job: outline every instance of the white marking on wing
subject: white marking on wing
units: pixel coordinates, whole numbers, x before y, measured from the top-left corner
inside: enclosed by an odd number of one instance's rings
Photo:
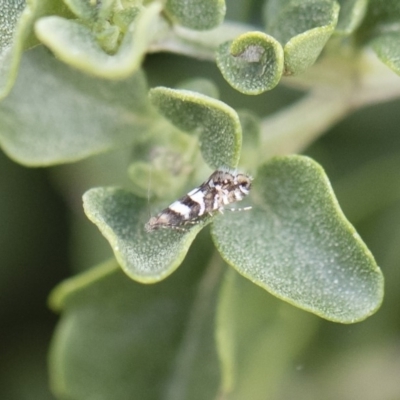
[[[242,186],[239,186],[239,190],[245,195],[248,195],[249,194],[249,190]]]
[[[175,202],[171,204],[168,208],[173,211],[179,214],[185,219],[189,219],[189,217],[191,209],[187,205],[183,204],[179,201],[175,201]]]
[[[195,202],[200,205],[200,209],[198,215],[200,216],[204,214],[205,210],[204,194],[204,193],[200,190],[194,193],[189,193],[188,196]]]

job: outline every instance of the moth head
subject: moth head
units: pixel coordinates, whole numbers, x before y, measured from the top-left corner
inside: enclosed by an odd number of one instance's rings
[[[238,174],[236,178],[237,186],[244,192],[249,192],[251,187],[252,179],[251,177],[245,174]]]

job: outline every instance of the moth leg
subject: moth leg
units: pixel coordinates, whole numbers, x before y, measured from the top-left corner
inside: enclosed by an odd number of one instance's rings
[[[248,207],[236,208],[226,208],[225,210],[231,211],[232,212],[236,212],[247,211],[252,209],[252,206],[246,206]]]

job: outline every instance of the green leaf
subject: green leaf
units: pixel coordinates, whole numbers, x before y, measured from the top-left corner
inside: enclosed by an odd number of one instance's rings
[[[64,0],[65,3],[76,16],[83,20],[89,21],[93,21],[96,19],[104,19],[108,17],[111,13],[115,4],[116,0],[89,1],[87,0]]]
[[[353,33],[358,27],[361,23],[366,13],[368,5],[368,0],[337,0],[340,5],[340,11],[338,21],[335,32],[336,33],[344,35],[349,35]]]
[[[227,42],[219,46],[216,58],[217,64],[222,74],[229,84],[237,90],[245,94],[252,95],[256,95],[273,88],[279,83],[283,70],[283,51],[281,45],[272,37],[260,32],[249,32],[240,36],[233,41]]]
[[[46,51],[41,46],[26,53],[22,61],[21,68],[16,84],[12,92],[0,105],[0,143],[5,152],[12,158],[23,164],[33,166],[42,166],[75,161],[111,149],[125,146],[147,134],[149,125],[154,122],[155,115],[151,113],[146,95],[147,87],[143,75],[139,73],[124,81],[114,82],[92,78],[69,68],[64,64],[56,60]]]
[[[210,167],[214,169],[224,167],[236,168],[238,164],[240,155],[242,139],[242,131],[237,113],[223,102],[214,99],[197,93],[184,90],[176,90],[163,87],[159,87],[150,90],[150,100],[164,116],[180,129],[189,133],[199,132],[200,147],[203,157]]]
[[[380,35],[371,41],[371,45],[373,49],[381,61],[391,69],[397,74],[400,75],[400,31],[398,32],[388,33]]]
[[[376,311],[381,303],[383,295],[383,277],[371,253],[341,211],[328,180],[321,167],[309,158],[298,156],[289,156],[274,159],[261,167],[255,180],[253,192],[254,208],[250,212],[227,215],[214,221],[212,232],[215,243],[224,259],[246,277],[278,297],[292,304],[330,320],[345,323],[353,323],[364,319]]]
[[[340,7],[336,1],[330,0],[291,0],[278,3],[272,1],[270,7],[266,7],[267,32],[276,38],[284,47],[284,67],[286,75],[298,74],[304,71],[314,63],[328,40],[334,31],[337,23]]]
[[[92,222],[96,224],[111,246],[118,262],[127,275],[133,279],[143,283],[152,283],[162,280],[175,271],[182,262],[194,238],[207,222],[196,224],[184,231],[180,231],[172,229],[162,229],[146,233],[145,224],[149,219],[149,205],[145,199],[139,198],[126,190],[115,188],[94,188],[84,194],[83,199],[85,213]]]
[[[165,11],[169,17],[174,23],[196,30],[208,30],[216,27],[222,23],[226,12],[225,0],[188,0],[183,2],[179,0],[167,0],[165,7]]]
[[[22,38],[17,38],[18,22],[25,6],[25,0],[17,0],[15,1],[8,1],[1,5],[0,20],[0,24],[1,28],[0,33],[0,98],[4,97],[7,94],[11,87],[16,75],[16,71],[22,50]]]
[[[134,161],[129,167],[128,172],[130,178],[133,184],[132,191],[139,197],[155,197],[166,200],[173,200],[187,189],[188,177],[192,175],[197,165],[202,162],[201,157],[196,138],[188,135],[178,130],[167,121],[163,120],[157,126],[158,135],[153,135],[147,140],[136,145],[131,156]]]
[[[287,378],[299,353],[309,341],[317,326],[318,319],[310,314],[305,313],[278,300],[239,275],[231,269],[226,275],[221,291],[217,317],[217,330],[216,334],[221,363],[223,377],[222,382],[222,397],[227,400],[240,400],[244,399],[261,400],[277,398],[277,390]]]
[[[38,42],[33,33],[33,25],[35,20],[40,17],[47,14],[67,14],[63,3],[59,0],[7,0],[2,2],[0,16],[0,99],[6,96],[12,88],[17,75],[17,69],[19,65],[23,49],[32,46]]]
[[[204,400],[215,399],[219,389],[221,377],[215,339],[215,324],[219,294],[223,273],[225,269],[222,261],[217,252],[213,250],[209,264],[198,286],[197,291],[186,326],[186,330],[179,351],[176,356],[175,370],[172,372],[164,400]],[[204,262],[204,243],[200,243],[195,249],[200,257],[200,262]],[[195,265],[188,263],[192,269]]]
[[[396,0],[370,0],[367,12],[362,25],[357,33],[359,42],[371,45],[380,60],[397,74],[400,74],[400,55],[399,46],[400,30],[399,26],[400,22],[400,3]]]
[[[177,374],[177,369],[189,366],[188,361],[189,352],[193,347],[185,348],[186,341],[196,333],[187,328],[187,321],[191,315],[194,295],[197,283],[204,270],[204,255],[194,253],[176,274],[169,279],[156,285],[147,286],[134,282],[126,277],[114,261],[100,266],[63,283],[53,291],[50,301],[54,309],[63,310],[62,316],[52,343],[50,354],[50,377],[52,389],[58,398],[85,400],[92,398],[99,400],[124,400],[129,399],[152,400],[164,398],[170,389],[171,382],[185,385],[184,377]],[[206,357],[207,346],[201,342],[205,338],[200,338],[197,350],[193,354],[199,352],[209,369],[202,374],[208,378],[206,394],[216,389],[214,371],[217,366],[215,357]],[[198,396],[185,398],[208,400],[213,397],[201,397],[202,391],[197,390]],[[189,376],[191,369],[186,371]]]
[[[160,3],[156,2],[146,7],[131,24],[122,41],[121,45],[114,55],[107,54],[101,47],[92,31],[86,26],[76,21],[68,20],[58,17],[48,17],[40,19],[36,24],[35,31],[39,39],[54,52],[56,56],[66,63],[95,76],[113,79],[122,79],[131,75],[140,68],[141,63],[150,44],[163,24],[159,16],[161,9]]]

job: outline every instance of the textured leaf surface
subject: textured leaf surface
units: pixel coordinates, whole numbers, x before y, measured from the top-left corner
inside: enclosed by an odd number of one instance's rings
[[[35,166],[69,162],[81,159],[87,156],[132,143],[135,139],[146,134],[150,119],[154,119],[154,112],[150,118],[150,110],[146,95],[147,89],[143,75],[139,73],[125,81],[113,82],[91,78],[69,68],[56,60],[42,48],[37,48],[26,53],[22,61],[21,68],[16,84],[11,93],[0,105],[0,144],[10,157],[23,164]]]
[[[244,276],[279,297],[297,306],[327,319],[344,323],[351,323],[364,319],[376,311],[382,301],[383,293],[383,277],[373,257],[361,239],[342,213],[325,174],[320,166],[306,157],[292,156],[274,159],[261,168],[255,180],[253,192],[254,206],[250,212],[242,213],[231,213],[215,220],[212,231],[215,243],[224,259],[238,270]]]
[[[400,30],[399,32],[389,33],[380,35],[376,38],[372,40],[371,45],[374,50],[381,61],[394,71],[396,74],[400,75]]]
[[[165,10],[172,21],[183,26],[196,30],[208,30],[214,28],[223,22],[226,10],[225,0],[188,0],[184,1],[176,0],[167,0]]]
[[[254,400],[261,400],[276,398],[276,392],[291,369],[296,356],[308,342],[315,330],[317,318],[288,305],[278,300],[239,275],[231,269],[227,273],[221,291],[217,317],[217,339],[223,376],[222,389],[225,400],[240,400],[248,398]]]
[[[396,0],[370,0],[369,3],[367,13],[358,33],[359,39],[371,45],[374,50],[381,61],[398,74],[400,70],[400,52],[399,48],[400,28],[400,2]]]
[[[284,62],[285,74],[294,74],[301,73],[314,63],[333,32],[337,24],[340,7],[336,1],[330,0],[291,0],[280,3],[276,1],[272,1],[270,5],[266,8],[267,32],[277,39],[284,47]]]
[[[131,278],[143,283],[151,283],[159,281],[171,274],[180,265],[197,233],[202,229],[204,223],[194,225],[185,232],[171,229],[162,229],[151,232],[146,232],[144,227],[149,218],[149,205],[145,199],[139,198],[126,190],[115,188],[94,188],[85,193],[83,197],[85,213],[92,222],[96,224],[99,229],[109,242],[114,252],[115,257],[123,269]]]
[[[74,14],[81,19],[89,21],[93,21],[99,18],[107,18],[110,14],[116,0],[103,0],[99,2],[98,1],[76,0],[64,0],[65,4],[69,7]]]
[[[114,262],[103,265],[63,283],[53,292],[50,300],[53,308],[64,310],[52,343],[50,355],[51,385],[55,393],[61,398],[80,400],[95,398],[99,400],[122,400],[131,399],[152,400],[165,398],[172,381],[189,389],[191,385],[184,381],[191,376],[193,364],[188,363],[191,356],[198,354],[208,367],[206,371],[203,367],[202,375],[208,379],[199,383],[207,386],[207,390],[193,391],[198,395],[186,397],[196,400],[207,400],[213,397],[211,393],[216,390],[219,375],[213,376],[217,367],[216,358],[209,357],[208,349],[202,342],[203,338],[197,342],[198,350],[193,352],[193,346],[185,349],[185,342],[191,338],[193,333],[187,327],[187,321],[192,310],[193,298],[199,278],[203,272],[204,258],[195,253],[187,259],[180,270],[169,279],[156,285],[145,286],[128,279]],[[187,368],[185,376],[177,374],[178,367]],[[210,397],[200,396],[204,392]],[[176,361],[179,353],[179,365]],[[175,400],[185,397],[174,397]]]
[[[232,168],[236,168],[238,164],[240,155],[242,139],[242,131],[238,115],[234,110],[222,102],[206,96],[197,93],[184,90],[176,90],[163,87],[159,87],[150,90],[150,100],[164,116],[180,129],[189,133],[199,132],[200,146],[204,160],[214,169],[224,166]]]
[[[17,25],[21,14],[25,6],[25,0],[16,0],[14,1],[2,1],[0,5],[1,9],[0,10],[0,98],[4,97],[11,87],[12,83],[15,78],[17,65],[22,51],[22,38],[17,39],[16,37]]]
[[[28,0],[28,3],[24,0],[4,0],[0,2],[0,99],[6,96],[9,92],[14,82],[17,75],[17,70],[23,49],[37,43],[37,39],[33,35],[33,25],[35,20],[41,16],[48,14],[68,14],[61,0]]]
[[[159,14],[162,6],[156,2],[145,8],[129,27],[116,54],[112,55],[106,53],[100,46],[91,30],[86,26],[76,21],[68,20],[58,17],[48,17],[40,19],[36,24],[35,31],[39,39],[47,46],[63,61],[90,74],[111,79],[121,79],[129,76],[138,70],[149,45],[158,31],[160,23]]]
[[[222,74],[229,84],[237,90],[245,94],[256,95],[273,88],[277,85],[281,77],[283,70],[283,51],[281,45],[272,37],[260,32],[249,32],[240,36],[233,41],[225,43],[219,46],[217,53],[217,64]]]

